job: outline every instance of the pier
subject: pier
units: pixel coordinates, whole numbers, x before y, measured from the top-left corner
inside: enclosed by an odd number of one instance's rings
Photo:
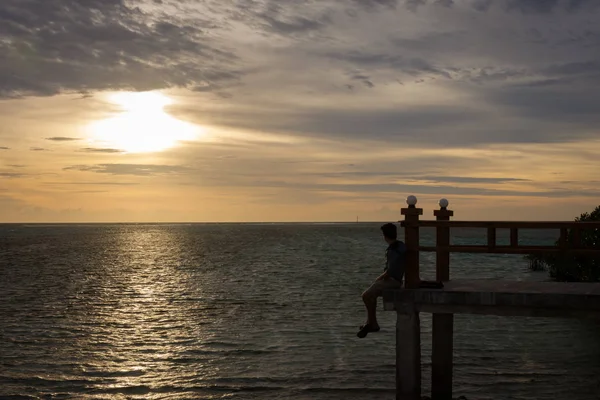
[[[396,335],[396,400],[412,400],[421,399],[421,355],[420,312],[432,313],[431,399],[436,400],[452,400],[454,314],[475,314],[486,315],[573,318],[600,318],[600,283],[529,282],[493,280],[450,280],[450,253],[543,254],[554,252],[563,255],[583,254],[600,257],[600,247],[588,248],[581,245],[581,231],[600,228],[600,222],[545,222],[481,221],[450,221],[454,214],[448,207],[448,200],[440,200],[440,209],[434,211],[435,220],[420,220],[424,210],[416,207],[417,198],[410,195],[407,199],[407,207],[400,210],[405,219],[400,223],[404,229],[407,253],[404,289],[385,292],[383,298],[384,310],[397,312]],[[556,229],[559,233],[558,246],[526,246],[519,243],[519,229]],[[443,289],[422,288],[419,270],[419,252],[436,252],[436,280],[443,282]],[[451,245],[449,231],[453,228],[479,228],[487,230],[487,245]],[[421,246],[419,241],[420,227],[431,227],[436,229],[436,245],[432,247]],[[497,245],[496,234],[498,229],[510,229],[510,245]]]

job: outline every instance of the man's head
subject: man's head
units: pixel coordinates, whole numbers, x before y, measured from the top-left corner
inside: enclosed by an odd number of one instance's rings
[[[395,225],[391,223],[387,223],[380,227],[382,228],[381,229],[385,240],[389,245],[397,240],[397,229]]]

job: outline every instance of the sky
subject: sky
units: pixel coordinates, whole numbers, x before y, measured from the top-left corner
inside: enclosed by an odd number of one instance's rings
[[[457,220],[569,220],[600,205],[600,2],[595,0],[1,0],[0,5],[0,222],[149,222],[356,221],[396,221],[408,195],[415,195],[429,220],[440,198],[447,198]]]

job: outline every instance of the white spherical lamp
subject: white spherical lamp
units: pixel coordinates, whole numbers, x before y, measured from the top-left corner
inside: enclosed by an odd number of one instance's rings
[[[446,209],[448,207],[449,203],[449,201],[445,198],[441,198],[439,202],[439,206],[443,209]]]
[[[417,204],[417,200],[416,196],[412,195],[411,195],[407,197],[406,202],[410,207],[413,207]]]

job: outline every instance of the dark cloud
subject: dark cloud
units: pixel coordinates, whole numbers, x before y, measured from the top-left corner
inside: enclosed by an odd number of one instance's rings
[[[10,150],[10,148],[9,147],[1,146],[0,145],[0,150]]]
[[[355,193],[409,193],[433,195],[466,195],[489,196],[509,196],[530,197],[553,198],[592,197],[596,197],[600,196],[600,190],[542,190],[538,191],[497,189],[472,187],[463,187],[452,185],[423,185],[398,183],[378,184],[319,184],[291,183],[284,181],[257,180],[251,183],[255,187],[273,187],[305,190],[306,191],[325,192],[330,193],[334,192]]]
[[[562,86],[566,84],[569,84],[573,81],[564,79],[556,79],[543,79],[530,81],[526,82],[512,83],[508,84],[507,87],[518,88],[539,88],[551,86]]]
[[[65,185],[72,185],[97,186],[95,185],[102,186],[135,186],[140,184],[137,182],[119,182],[109,181],[87,182],[69,181],[67,182],[44,182],[44,184],[49,185],[58,185],[56,186]]]
[[[30,147],[30,150],[33,151],[39,152],[42,151],[48,151],[48,149],[39,147]]]
[[[205,0],[203,4],[221,21],[226,21],[225,24],[241,24],[266,37],[275,35],[286,38],[301,38],[307,35],[309,36],[318,35],[321,31],[332,23],[333,5],[337,0],[328,0],[320,2],[305,2],[293,0]]]
[[[418,10],[417,9],[421,6],[423,6],[426,4],[426,0],[405,0],[405,2],[406,8],[413,12]]]
[[[45,138],[45,140],[60,142],[75,141],[81,140],[81,138],[67,137],[48,137],[50,138]]]
[[[84,152],[95,153],[104,153],[111,154],[120,153],[124,153],[124,150],[109,148],[84,148],[80,150]]]
[[[525,13],[550,13],[559,2],[558,0],[507,0],[506,3],[508,10],[518,10]]]
[[[360,82],[365,86],[368,88],[372,88],[375,86],[371,80],[372,79],[368,76],[363,74],[357,73],[355,74],[351,74],[350,79],[356,81]]]
[[[251,129],[295,135],[304,137],[340,139],[355,141],[373,141],[384,142],[388,147],[400,149],[405,145],[424,144],[430,147],[455,146],[463,147],[494,143],[529,143],[563,140],[567,137],[562,129],[533,130],[520,122],[494,126],[486,125],[495,116],[473,107],[459,104],[455,106],[450,104],[445,106],[427,106],[379,110],[367,109],[332,110],[310,109],[290,111],[278,111],[275,116],[270,109],[248,112],[233,110],[226,113],[213,113],[203,116],[203,120],[216,125],[239,129]]]
[[[0,172],[0,177],[5,178],[11,179],[14,178],[20,178],[25,176],[25,174],[13,172]]]
[[[117,89],[143,90],[175,86],[190,87],[208,83],[222,84],[238,78],[239,73],[233,66],[236,57],[220,45],[211,41],[211,37],[204,29],[206,24],[200,19],[190,20],[164,14],[151,14],[133,2],[122,0],[2,0],[0,11],[0,70],[0,96],[49,95],[65,91],[84,92],[88,90]],[[228,75],[217,75],[227,69]]]
[[[369,140],[370,137],[382,140],[391,140],[390,144],[397,143],[399,147],[402,141],[413,141],[415,130],[431,132],[436,128],[441,129],[445,124],[465,122],[478,117],[464,108],[459,112],[451,107],[432,107],[427,109],[406,111],[401,109],[380,111],[325,111],[313,110],[302,113],[285,114],[280,116],[281,119],[274,119],[269,123],[274,131],[285,131],[292,132],[290,128],[295,131],[315,136],[327,135],[340,137]]]
[[[384,7],[390,9],[395,9],[398,4],[398,0],[353,0],[353,2],[359,6],[368,10],[374,10],[380,7]]]
[[[332,52],[323,55],[334,60],[343,62],[362,69],[371,68],[390,68],[411,76],[420,76],[424,74],[429,74],[451,78],[450,73],[438,67],[423,59],[414,57],[408,57],[377,52],[372,52],[360,50],[354,50],[346,52]]]
[[[431,32],[415,37],[405,37],[391,38],[391,42],[400,48],[406,50],[410,50],[419,52],[436,51],[451,51],[462,50],[469,41],[470,39],[470,33],[465,30],[459,30],[457,31]]]
[[[537,14],[547,14],[564,12],[573,13],[598,8],[598,4],[597,0],[471,0],[471,6],[476,10],[482,12],[486,12],[495,5],[501,10],[509,12],[519,12],[526,15]],[[447,0],[438,0],[445,2]]]
[[[600,60],[589,60],[589,61],[554,64],[540,69],[539,73],[546,75],[552,76],[573,77],[571,76],[588,77],[596,78],[600,77]]]
[[[455,176],[418,176],[414,179],[421,181],[424,181],[446,183],[485,183],[496,184],[514,182],[525,182],[529,180],[524,179],[512,178],[500,177],[502,178],[489,177],[477,177]]]
[[[369,178],[384,177],[388,180],[391,176],[395,180],[404,180],[410,182],[414,182],[453,183],[460,183],[475,184],[479,183],[494,184],[510,183],[515,182],[529,182],[525,179],[499,177],[501,178],[491,177],[477,177],[455,176],[421,176],[416,173],[411,175],[399,172],[385,171],[345,171],[343,172],[328,172],[311,174],[321,177],[328,178],[342,178],[346,179],[351,178],[362,178],[367,177]]]
[[[486,12],[493,6],[497,6],[499,9],[510,12],[520,12],[526,14],[546,14],[563,11],[572,12],[577,12],[587,8],[593,8],[598,6],[597,0],[467,0],[462,3],[467,3],[474,9],[481,12]],[[461,3],[454,0],[353,0],[356,4],[368,10],[375,10],[381,7],[391,9],[395,9],[399,3],[404,4],[405,7],[411,11],[417,11],[421,6],[432,5],[443,6],[449,8]]]
[[[595,8],[599,6],[597,0],[505,0],[506,9],[509,11],[514,11],[516,10],[526,14],[548,14],[554,12],[562,12],[560,11],[575,12],[582,11],[586,8]]]
[[[563,126],[569,126],[573,128],[583,128],[600,125],[600,113],[598,113],[600,101],[600,95],[597,91],[591,90],[583,83],[567,85],[555,83],[548,85],[536,85],[532,86],[499,88],[495,91],[487,93],[488,101],[510,111],[512,115],[516,115],[527,118],[533,121],[552,121]],[[562,135],[563,139],[573,138],[580,135],[572,131],[563,129]],[[549,139],[556,136],[551,132],[543,133]],[[587,133],[597,135],[596,131]]]
[[[86,172],[92,172],[105,174],[118,175],[150,176],[157,175],[182,173],[189,170],[187,167],[172,165],[140,164],[100,164],[96,165],[78,165],[66,167],[63,170],[72,170]]]
[[[565,7],[567,11],[574,12],[579,10],[584,7],[598,7],[599,5],[597,1],[595,0],[567,0],[565,3]]]
[[[478,11],[482,12],[486,12],[491,7],[492,3],[493,0],[473,0],[472,5],[473,8]]]
[[[324,16],[319,20],[311,19],[301,16],[297,16],[283,20],[278,19],[269,15],[262,15],[263,18],[269,30],[275,33],[286,35],[287,34],[294,34],[298,32],[306,32],[320,29],[329,22],[328,18]]]

